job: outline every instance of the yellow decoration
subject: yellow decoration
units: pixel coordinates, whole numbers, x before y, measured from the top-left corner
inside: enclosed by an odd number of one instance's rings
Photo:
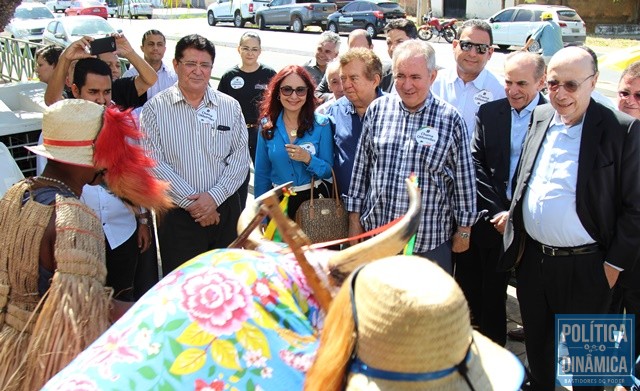
[[[211,355],[214,361],[215,361],[220,365],[226,368],[240,370],[242,369],[239,362],[239,358],[234,344],[228,341],[222,340],[215,340],[211,345]]]
[[[175,375],[185,375],[193,373],[202,368],[206,360],[206,353],[204,350],[195,348],[189,348],[179,354],[169,370],[169,372]]]
[[[185,345],[198,346],[202,346],[210,344],[215,338],[214,335],[204,330],[195,322],[193,322],[186,328],[176,340],[178,342]]]
[[[254,308],[258,315],[254,317],[254,320],[257,324],[265,329],[274,329],[278,326],[278,322],[258,303],[254,302]]]
[[[298,334],[288,329],[281,328],[276,330],[279,336],[289,343],[292,347],[300,347],[306,344],[314,342],[318,337],[313,335],[303,336]]]
[[[260,351],[263,356],[267,358],[271,358],[268,341],[265,335],[256,327],[246,322],[245,322],[243,326],[236,334],[237,340],[246,350]]]

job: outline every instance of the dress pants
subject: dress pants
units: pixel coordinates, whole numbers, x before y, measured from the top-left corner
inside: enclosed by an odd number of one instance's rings
[[[555,389],[555,384],[557,357],[554,341],[554,314],[606,314],[609,310],[611,299],[611,292],[604,271],[604,251],[591,254],[570,256],[548,256],[543,254],[539,245],[528,237],[521,263],[516,271],[517,283],[517,293],[526,337],[525,344],[531,375],[531,390],[539,390],[546,391]],[[574,387],[573,390],[602,390],[603,386],[587,387]]]
[[[453,271],[452,264],[452,240],[448,240],[434,248],[423,253],[414,253],[413,255],[429,259],[440,266],[444,270],[451,275]]]
[[[471,323],[483,334],[501,346],[506,344],[507,323],[506,318],[506,291],[510,272],[497,272],[497,264],[502,253],[502,243],[479,243],[484,238],[474,238],[474,231],[472,227],[470,248],[466,252],[455,254],[455,278],[464,293],[469,305],[471,313]]]
[[[140,250],[137,244],[137,228],[131,237],[119,246],[113,249],[109,245],[108,240],[105,239],[106,247],[106,259],[107,277],[106,285],[113,288],[113,297],[118,300],[130,302],[135,301],[133,291],[135,273],[140,254]],[[144,226],[143,229],[148,229]]]
[[[621,314],[624,312],[627,314],[631,314],[635,315],[635,355],[636,357],[640,356],[640,281],[636,281],[638,285],[631,287],[624,286],[618,283],[614,286],[611,310],[611,314]],[[636,373],[636,377],[640,376],[640,374]]]
[[[193,219],[185,209],[179,208],[172,209],[158,220],[158,233],[163,274],[165,276],[183,263],[198,255],[213,249],[226,248],[237,236],[237,222],[241,211],[238,193],[235,193],[217,208],[220,215],[220,220],[218,224],[203,227]]]

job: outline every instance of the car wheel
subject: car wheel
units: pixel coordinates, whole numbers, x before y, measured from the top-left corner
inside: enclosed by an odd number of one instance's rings
[[[291,25],[293,32],[298,33],[299,33],[303,32],[304,28],[304,25],[300,17],[296,16],[292,19],[292,21]]]
[[[243,28],[245,24],[245,22],[242,17],[239,11],[236,11],[236,12],[234,16],[234,20],[233,22],[235,27],[239,28]]]
[[[499,49],[503,51],[507,51],[510,45],[497,45]]]
[[[139,15],[135,15],[134,18],[137,20],[139,17]]]
[[[207,15],[207,21],[210,26],[215,26],[217,22],[215,18],[214,13],[211,11],[209,11]]]
[[[338,32],[338,28],[336,23],[332,22],[331,21],[328,25],[328,31],[330,31],[337,34]]]
[[[150,14],[148,15],[147,16],[148,19],[152,19],[152,14]]]
[[[264,17],[264,16],[261,15],[258,20],[258,25],[260,30],[264,30],[268,29],[268,25],[267,27]]]
[[[377,31],[375,28],[372,24],[368,24],[365,28],[365,29],[367,33],[372,39],[377,37]]]
[[[538,53],[541,49],[541,47],[539,41],[535,40],[528,48],[528,51],[534,53]],[[528,41],[528,38],[527,39]]]
[[[443,34],[444,38],[448,43],[452,43],[455,38],[456,34],[455,30],[450,27],[448,27],[444,29]]]

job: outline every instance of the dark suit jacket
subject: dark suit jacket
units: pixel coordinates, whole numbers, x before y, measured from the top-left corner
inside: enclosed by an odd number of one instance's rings
[[[585,115],[580,146],[576,192],[576,207],[578,216],[583,226],[590,235],[606,252],[603,260],[631,272],[640,252],[640,122],[623,113],[617,112],[591,100]],[[502,267],[506,269],[512,268],[518,262],[524,248],[525,232],[522,215],[523,199],[528,182],[538,154],[555,111],[551,105],[543,105],[534,110],[531,126],[526,139],[518,168],[517,179],[504,239],[505,254],[502,259]]]
[[[504,98],[481,105],[476,115],[476,127],[472,144],[472,153],[476,176],[477,189],[478,194],[477,199],[478,210],[485,210],[489,212],[475,224],[472,236],[472,240],[483,247],[493,247],[502,245],[502,237],[489,221],[493,216],[500,212],[509,210],[510,203],[505,195],[509,178],[511,130],[511,107],[507,98]],[[547,100],[539,93],[538,105],[544,104]]]

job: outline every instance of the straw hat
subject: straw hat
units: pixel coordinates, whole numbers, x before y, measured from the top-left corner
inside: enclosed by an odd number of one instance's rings
[[[445,390],[458,391],[471,389],[455,366],[466,362],[469,381],[475,390],[518,390],[525,374],[522,365],[515,356],[471,328],[468,304],[461,290],[451,276],[431,261],[416,257],[394,257],[375,262],[363,268],[354,276],[353,287],[354,316],[357,326],[356,356],[351,366],[346,389],[350,391],[361,390]],[[420,374],[419,380],[384,380],[383,377],[397,379],[408,374]],[[375,370],[392,372],[390,377],[386,374],[374,373]],[[358,365],[358,360],[365,365]]]
[[[34,153],[56,161],[81,166],[94,167],[94,141],[102,128],[104,107],[90,101],[79,99],[68,99],[57,102],[46,109],[43,115],[42,128],[43,141],[41,145],[25,147]]]

